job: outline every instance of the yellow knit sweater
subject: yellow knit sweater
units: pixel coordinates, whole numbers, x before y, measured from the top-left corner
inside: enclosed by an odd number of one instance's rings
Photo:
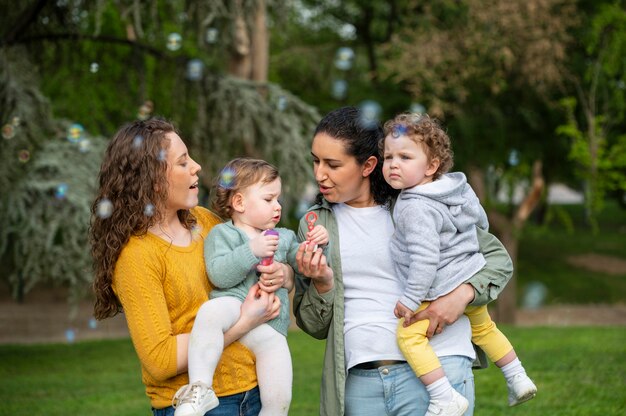
[[[173,246],[151,233],[141,237],[132,237],[122,251],[116,265],[113,277],[113,290],[120,301],[128,324],[130,335],[142,367],[142,380],[146,387],[146,393],[150,398],[152,407],[159,408],[170,406],[175,392],[183,385],[188,383],[187,373],[177,375],[177,346],[176,335],[191,332],[198,308],[207,300],[211,287],[206,274],[203,253],[204,239],[212,227],[220,222],[216,216],[204,208],[197,207],[192,211],[198,222],[198,227],[194,232],[194,239],[188,247]],[[238,342],[226,347],[215,373],[213,386],[218,396],[236,394],[250,389],[257,385],[254,357],[250,351]]]

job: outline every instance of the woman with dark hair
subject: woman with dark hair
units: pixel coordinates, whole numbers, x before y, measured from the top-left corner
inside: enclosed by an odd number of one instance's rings
[[[99,176],[99,187],[92,211],[90,239],[95,271],[94,290],[96,297],[94,314],[97,319],[105,319],[123,311],[128,324],[130,335],[141,364],[143,381],[155,415],[170,416],[174,414],[172,400],[178,389],[188,383],[187,368],[188,340],[198,308],[206,301],[212,288],[207,277],[203,256],[204,239],[213,226],[221,222],[217,216],[198,206],[198,174],[201,168],[190,156],[185,145],[172,124],[162,120],[152,119],[131,123],[121,128],[112,139],[105,153]],[[278,315],[281,302],[272,293],[260,292],[256,285],[251,289],[242,305],[241,317],[224,335],[225,350],[215,374],[215,389],[221,404],[206,415],[258,415],[261,406],[255,371],[254,356],[237,340],[247,332]],[[294,278],[290,266],[275,262],[268,266],[259,266],[258,270],[269,275],[278,286]]]
[[[301,246],[297,257],[299,272],[311,279],[297,277],[294,312],[299,326],[315,338],[327,339],[322,380],[320,414],[330,416],[355,415],[363,416],[435,414],[436,409],[428,409],[429,395],[404,358],[396,342],[397,319],[394,314],[394,307],[404,291],[400,279],[395,276],[390,250],[390,240],[394,230],[391,213],[391,207],[397,194],[384,180],[378,143],[385,137],[382,128],[364,120],[360,109],[345,107],[333,111],[324,117],[317,126],[312,143],[313,169],[320,193],[311,210],[318,215],[318,224],[325,226],[330,236],[327,258],[320,250],[310,251]],[[512,263],[502,244],[494,236],[479,230],[478,235],[481,251],[487,263],[484,269],[450,293],[432,302],[429,307],[415,316],[413,321],[429,319],[430,342],[454,388],[466,397],[470,403],[466,416],[473,413],[474,392],[472,364],[476,355],[472,347],[470,325],[463,312],[468,304],[483,305],[495,299],[512,275]],[[300,223],[299,238],[304,241],[308,223],[304,219]]]

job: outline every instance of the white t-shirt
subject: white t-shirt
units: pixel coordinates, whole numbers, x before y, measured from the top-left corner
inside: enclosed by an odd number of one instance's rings
[[[390,253],[390,239],[394,230],[390,212],[382,206],[356,208],[343,204],[334,204],[333,209],[338,223],[344,292],[344,332],[346,365],[347,369],[363,362],[379,360],[405,360],[396,342],[396,330],[398,321],[393,312],[396,303],[403,294],[405,282],[395,276]],[[460,355],[475,359],[475,353],[471,343],[471,329],[467,316],[462,316],[454,324],[447,326],[443,332],[429,340],[437,356]]]

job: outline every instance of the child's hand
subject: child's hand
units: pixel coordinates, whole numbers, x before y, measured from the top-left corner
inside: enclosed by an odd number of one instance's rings
[[[262,233],[257,236],[257,237],[250,239],[249,243],[251,251],[257,257],[261,258],[273,256],[276,251],[278,247],[279,240],[279,236],[273,235],[266,235]]]
[[[398,301],[394,310],[394,315],[399,319],[405,318],[405,321],[409,321],[412,316],[414,315],[414,311],[408,308],[400,302]]]
[[[329,242],[329,234],[325,227],[321,225],[316,225],[312,230],[307,233],[307,241],[311,242],[317,245],[322,246]]]

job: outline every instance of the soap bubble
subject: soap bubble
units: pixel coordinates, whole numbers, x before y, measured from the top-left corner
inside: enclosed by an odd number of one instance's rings
[[[352,66],[355,54],[351,48],[347,47],[342,47],[337,50],[334,63],[337,68],[341,70],[345,71],[349,70]]]
[[[531,309],[536,309],[540,307],[544,304],[546,296],[548,291],[546,286],[542,282],[536,281],[531,281],[526,287],[524,292],[522,304],[523,304],[524,308]]]
[[[426,109],[422,104],[418,103],[412,103],[410,106],[409,111],[412,113],[420,114],[424,114],[426,113]]]
[[[28,150],[24,149],[25,150],[21,150],[18,154],[18,160],[23,163],[27,163],[30,159],[30,153]]]
[[[20,118],[18,116],[14,116],[12,119],[11,124],[16,128],[20,126],[21,122]]]
[[[377,127],[382,112],[382,108],[378,102],[371,100],[366,100],[359,105],[360,113],[360,122],[362,127],[366,129],[373,129]]]
[[[399,124],[393,126],[391,134],[393,138],[398,138],[406,134],[407,132],[407,127],[404,125]]]
[[[332,93],[333,99],[334,98],[338,100],[342,100],[346,97],[348,88],[348,82],[342,79],[337,79],[333,81],[331,95]]]
[[[170,50],[171,51],[176,51],[180,49],[182,45],[182,37],[180,34],[176,33],[172,33],[168,35],[166,48]]]
[[[63,200],[66,199],[69,186],[65,183],[61,183],[56,187],[55,192],[55,198],[59,200]]]
[[[67,132],[67,140],[73,143],[77,143],[83,139],[83,136],[84,130],[83,126],[77,123],[73,123],[75,124],[70,125]]]
[[[79,150],[81,153],[85,153],[89,151],[91,144],[90,140],[88,139],[84,139],[79,142],[78,141],[78,146]]]
[[[92,62],[90,65],[90,72],[93,73],[97,73],[99,69],[99,64],[96,62]]]
[[[65,331],[65,337],[68,343],[73,343],[76,339],[76,332],[74,329],[70,328]]]
[[[2,134],[3,138],[8,140],[13,138],[15,136],[15,132],[16,130],[12,124],[5,124],[2,128]]]
[[[154,109],[154,105],[152,101],[150,100],[146,100],[139,108],[138,112],[137,117],[140,120],[146,120],[151,117],[151,115]]]
[[[519,153],[516,149],[512,149],[509,154],[508,159],[508,161],[509,165],[513,166],[517,166],[519,163]]]
[[[279,111],[283,111],[286,109],[288,101],[287,101],[286,97],[282,96],[279,96],[277,102],[277,108]]]
[[[88,324],[89,328],[92,329],[96,329],[98,325],[97,320],[93,317],[89,319]]]
[[[205,39],[207,43],[212,44],[216,42],[219,33],[218,29],[211,27],[207,29]]]
[[[149,217],[153,216],[155,212],[155,207],[153,204],[149,203],[144,207],[144,215],[145,215]]]
[[[134,149],[139,149],[141,146],[143,142],[143,136],[139,135],[136,135],[133,140],[133,141],[132,145]]]
[[[162,162],[167,160],[167,152],[165,149],[161,149],[158,154],[157,159],[158,161]]]
[[[99,202],[96,208],[96,214],[99,218],[104,219],[110,218],[113,212],[113,206],[112,202],[108,199],[104,198],[99,201]]]
[[[204,63],[199,59],[191,59],[187,64],[186,75],[187,79],[192,81],[196,81],[201,80],[203,75]]]
[[[219,186],[226,189],[231,189],[234,185],[235,177],[235,173],[233,169],[229,168],[225,168],[221,171],[219,179]]]

